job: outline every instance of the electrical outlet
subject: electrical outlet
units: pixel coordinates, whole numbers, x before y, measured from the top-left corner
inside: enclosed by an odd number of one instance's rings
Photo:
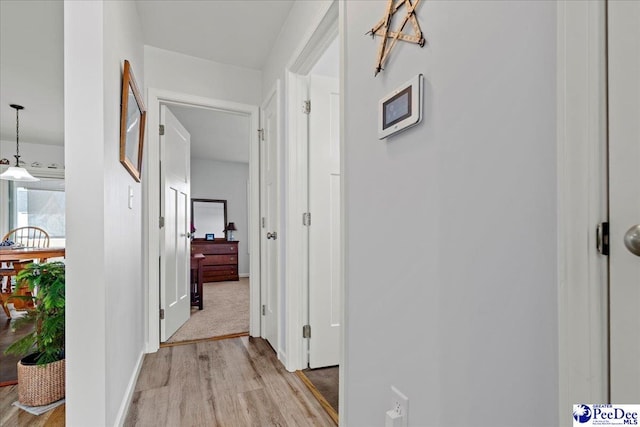
[[[391,390],[392,394],[391,399],[391,410],[394,411],[401,416],[401,427],[408,427],[408,417],[409,401],[407,396],[406,396],[396,388],[393,386],[391,386]]]

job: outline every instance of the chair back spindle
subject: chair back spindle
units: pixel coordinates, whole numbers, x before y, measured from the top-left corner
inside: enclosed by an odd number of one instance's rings
[[[14,229],[10,231],[3,237],[2,241],[10,240],[25,247],[38,248],[49,248],[50,238],[47,232],[42,228],[34,226],[26,226]]]

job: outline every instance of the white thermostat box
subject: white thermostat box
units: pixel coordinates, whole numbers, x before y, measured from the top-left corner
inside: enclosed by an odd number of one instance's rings
[[[419,74],[379,101],[378,135],[379,139],[383,139],[417,124],[422,120],[422,111],[423,75]]]

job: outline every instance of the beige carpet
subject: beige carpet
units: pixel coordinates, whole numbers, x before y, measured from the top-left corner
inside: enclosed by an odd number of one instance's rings
[[[215,337],[238,333],[244,333],[249,331],[249,278],[241,278],[240,281],[206,283],[203,285],[204,303],[203,310],[198,310],[196,306],[191,308],[191,318],[166,342],[170,343]]]

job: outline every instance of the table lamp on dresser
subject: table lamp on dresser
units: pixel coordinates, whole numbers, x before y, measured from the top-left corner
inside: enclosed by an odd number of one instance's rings
[[[230,222],[225,230],[226,232],[227,241],[234,241],[236,240],[234,234],[234,233],[237,229],[234,223],[235,222]]]

